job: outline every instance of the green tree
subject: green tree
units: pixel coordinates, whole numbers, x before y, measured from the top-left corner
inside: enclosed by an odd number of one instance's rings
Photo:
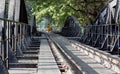
[[[76,18],[77,16],[77,18],[82,25],[83,26],[85,26],[87,23],[92,22],[93,22],[95,18],[98,14],[100,10],[105,4],[108,1],[106,0],[35,0],[33,6],[32,11],[35,16],[36,16],[37,20],[37,22],[41,22],[39,21],[44,17],[51,17],[52,19],[52,23],[55,24],[63,26],[61,25],[63,25],[65,20],[67,16],[72,15],[74,15]]]

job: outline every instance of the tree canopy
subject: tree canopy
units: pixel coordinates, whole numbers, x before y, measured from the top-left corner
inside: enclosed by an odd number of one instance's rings
[[[98,14],[100,10],[105,4],[108,0],[34,0],[34,3],[33,0],[28,0],[33,2],[33,6],[32,11],[35,16],[36,16],[37,22],[40,22],[43,17],[49,18],[51,19],[53,24],[62,25],[63,25],[64,22],[67,16],[72,15],[76,17],[77,17],[77,18],[83,27],[84,26],[88,23],[90,22],[94,22],[93,21]]]

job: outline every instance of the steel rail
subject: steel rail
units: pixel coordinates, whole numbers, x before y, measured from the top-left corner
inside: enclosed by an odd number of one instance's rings
[[[70,68],[72,74],[77,74],[75,73],[80,74],[84,74],[86,72],[82,71],[82,70],[76,63],[75,61],[70,58],[72,57],[68,55],[63,49],[55,40],[50,37],[49,38],[53,43],[55,45],[59,52],[62,56],[64,59],[64,61],[66,61]]]

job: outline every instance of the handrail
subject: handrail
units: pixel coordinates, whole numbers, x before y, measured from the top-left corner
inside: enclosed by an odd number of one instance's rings
[[[25,39],[31,36],[30,33],[31,32],[30,29],[31,26],[25,23],[20,22],[12,20],[11,20],[4,18],[0,18],[0,25],[5,25],[0,28],[2,28],[0,44],[0,51],[2,51],[2,53],[0,53],[0,55],[2,59],[3,62],[5,62],[5,67],[8,68],[9,68],[9,61],[10,63],[9,57],[11,60],[12,58],[10,58],[10,56],[11,53],[16,55],[20,53],[17,52],[18,49],[16,48],[20,47],[22,51],[22,44],[23,46],[22,41],[25,41]],[[12,26],[13,24],[14,26],[15,27]],[[10,52],[8,51],[11,50]],[[15,55],[14,58],[16,57]]]
[[[22,24],[29,25],[27,24],[22,22],[14,21],[16,20],[11,20],[4,18],[0,18],[0,20],[12,22],[20,24]]]

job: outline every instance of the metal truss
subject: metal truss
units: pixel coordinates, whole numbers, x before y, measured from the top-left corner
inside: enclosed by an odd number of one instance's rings
[[[80,41],[86,44],[96,47],[98,47],[98,48],[103,50],[106,51],[120,55],[120,42],[119,38],[120,38],[119,34],[120,30],[119,31],[120,27],[120,24],[119,26],[120,21],[119,17],[120,9],[120,0],[113,0],[107,4],[102,10],[96,19],[93,25],[89,25],[87,26],[85,31],[83,35],[81,37]]]
[[[107,51],[111,53],[114,53],[120,55],[120,39],[119,41],[120,37],[119,35],[120,29],[120,24],[119,26],[120,20],[120,0],[111,0],[113,1],[109,1],[107,5],[105,6],[104,7],[100,12],[93,24],[91,25],[86,26],[85,31],[84,29],[84,33],[81,34],[81,31],[80,26],[78,27],[79,24],[76,24],[76,18],[75,20],[73,16],[68,17],[66,21],[63,29],[62,30],[62,35],[69,37],[79,37],[79,39],[77,38],[76,40],[86,44],[90,45],[94,47],[96,47],[105,51]]]

